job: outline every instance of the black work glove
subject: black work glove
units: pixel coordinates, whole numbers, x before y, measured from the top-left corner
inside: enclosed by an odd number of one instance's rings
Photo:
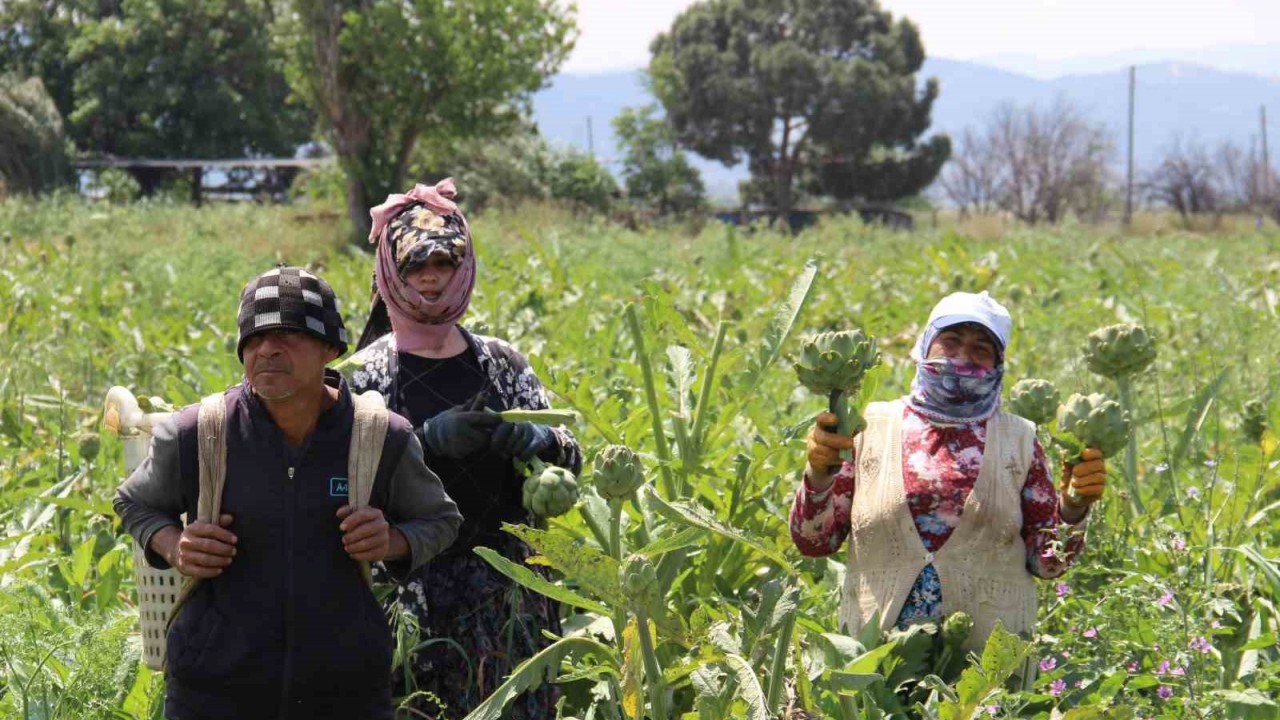
[[[513,423],[504,421],[493,430],[490,442],[490,449],[502,457],[510,457],[527,462],[554,442],[554,434],[549,427],[528,422]]]
[[[469,404],[452,407],[425,421],[421,429],[422,439],[427,452],[434,456],[458,459],[471,455],[488,447],[495,428],[503,422],[500,416],[482,409],[476,410],[470,409]]]

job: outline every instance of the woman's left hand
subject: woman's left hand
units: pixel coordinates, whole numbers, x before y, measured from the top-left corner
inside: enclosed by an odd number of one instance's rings
[[[1105,461],[1100,451],[1093,448],[1085,448],[1081,454],[1081,462],[1071,465],[1064,462],[1060,483],[1060,493],[1061,503],[1064,508],[1077,511],[1082,515],[1087,508],[1102,497],[1106,484],[1106,472]]]

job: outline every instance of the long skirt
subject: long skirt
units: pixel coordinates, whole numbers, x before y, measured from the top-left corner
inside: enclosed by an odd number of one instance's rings
[[[509,580],[472,551],[456,551],[430,561],[411,576],[393,595],[401,618],[410,624],[399,631],[412,633],[411,625],[417,623],[416,650],[410,654],[408,663],[393,677],[393,686],[403,701],[396,717],[429,718],[433,720],[460,720],[491,694],[519,664],[551,644],[542,631],[561,634],[558,603]],[[516,720],[546,720],[554,717],[558,688],[545,684],[516,698],[509,707],[510,717]],[[513,536],[490,545],[506,558],[522,565],[533,552]]]

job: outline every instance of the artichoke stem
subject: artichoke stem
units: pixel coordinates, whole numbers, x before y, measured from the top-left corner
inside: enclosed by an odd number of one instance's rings
[[[1137,480],[1137,429],[1135,421],[1130,430],[1127,446],[1124,467],[1125,479],[1133,510],[1136,515],[1145,515],[1145,508],[1140,495],[1140,490]],[[1116,378],[1121,407],[1128,415],[1131,421],[1136,417],[1133,405],[1130,377],[1122,375]]]
[[[851,434],[848,402],[843,389],[833,389],[829,395],[829,412],[837,416],[837,423],[836,432],[841,435],[847,436]],[[841,450],[840,459],[847,461],[852,460],[852,453],[848,450]]]
[[[650,717],[654,720],[667,720],[668,716],[666,705],[666,691],[659,662],[657,658],[653,641],[650,632],[648,613],[644,609],[636,608],[635,613],[646,677],[650,698]]]

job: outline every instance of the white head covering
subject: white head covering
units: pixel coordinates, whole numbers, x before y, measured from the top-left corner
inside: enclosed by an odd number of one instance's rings
[[[984,291],[977,294],[966,292],[954,292],[939,301],[930,314],[927,325],[911,355],[913,360],[920,361],[926,356],[931,342],[938,332],[953,325],[968,322],[978,323],[991,332],[999,342],[1001,354],[1008,345],[1012,328],[1011,316],[1006,308]]]

